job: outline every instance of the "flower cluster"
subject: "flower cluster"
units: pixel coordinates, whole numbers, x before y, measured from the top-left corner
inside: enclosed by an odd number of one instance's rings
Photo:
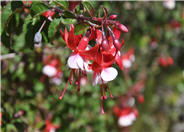
[[[67,83],[62,94],[59,98],[60,100],[62,99],[66,89],[69,81],[71,85],[74,79],[72,78],[76,77],[75,81],[75,85],[77,85],[78,92],[80,89],[80,81],[83,76],[87,75],[87,73],[93,73],[93,79],[92,85],[100,84],[101,90],[101,113],[103,114],[104,113],[103,106],[103,99],[107,99],[105,91],[106,93],[107,89],[112,97],[110,90],[107,83],[115,79],[118,74],[117,70],[113,67],[111,66],[115,63],[117,63],[122,70],[122,60],[120,54],[120,50],[124,43],[124,40],[119,41],[121,32],[128,32],[128,29],[122,24],[115,20],[117,16],[116,15],[112,15],[108,17],[107,16],[107,12],[104,8],[104,12],[105,16],[103,18],[99,18],[93,17],[93,20],[99,23],[101,23],[99,27],[91,26],[84,35],[75,35],[74,30],[74,25],[72,24],[69,31],[69,33],[65,27],[65,31],[60,30],[61,35],[63,39],[66,43],[68,48],[72,50],[72,52],[67,61],[67,65],[71,70]]]

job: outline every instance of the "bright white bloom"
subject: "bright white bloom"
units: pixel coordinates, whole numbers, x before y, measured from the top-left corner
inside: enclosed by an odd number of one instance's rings
[[[163,2],[163,6],[169,9],[174,9],[175,7],[175,0],[166,0]]]
[[[133,123],[136,119],[136,117],[134,113],[133,112],[127,115],[121,116],[118,120],[118,124],[123,127],[126,127],[132,125]]]
[[[42,72],[49,77],[52,77],[56,75],[57,71],[55,67],[49,65],[45,65],[47,66],[44,66]]]

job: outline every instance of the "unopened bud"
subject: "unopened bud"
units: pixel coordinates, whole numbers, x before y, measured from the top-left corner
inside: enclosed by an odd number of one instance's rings
[[[118,39],[116,37],[113,41],[113,43],[116,49],[119,50],[120,50],[122,46]]]
[[[118,16],[114,14],[114,15],[109,16],[110,21],[111,20],[115,20],[117,17]]]
[[[34,41],[35,47],[41,47],[42,36],[40,32],[37,32],[34,37]]]
[[[108,43],[107,39],[103,39],[105,40],[102,40],[102,46],[103,50],[106,50],[104,51],[108,50]]]
[[[126,26],[122,24],[118,23],[117,26],[118,29],[123,32],[128,32],[128,30]]]

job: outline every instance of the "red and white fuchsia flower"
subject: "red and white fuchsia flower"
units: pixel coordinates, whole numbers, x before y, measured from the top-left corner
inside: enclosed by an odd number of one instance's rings
[[[114,113],[118,118],[118,125],[122,127],[127,127],[133,124],[133,123],[136,119],[138,116],[138,112],[136,108],[130,107],[121,108],[117,106],[115,106],[114,109]]]
[[[46,125],[44,131],[45,132],[55,132],[56,130],[57,129],[61,126],[53,124],[52,124],[50,120],[46,120],[46,124],[44,125]]]
[[[132,65],[132,64],[135,60],[134,49],[132,48],[130,48],[127,53],[122,54],[121,58],[123,67],[126,69],[130,68]]]
[[[58,57],[57,57],[50,55],[44,60],[44,63],[45,65],[42,70],[43,74],[49,77],[50,79],[51,77],[51,82],[57,85],[58,85],[62,82],[61,79],[63,75],[63,74],[60,68],[61,68],[61,63]]]
[[[44,16],[49,20],[52,21],[52,17],[55,13],[55,11],[51,10],[49,10],[45,12],[41,15]]]
[[[67,47],[72,50],[72,52],[67,61],[67,65],[71,70],[68,80],[64,89],[60,97],[59,96],[60,101],[63,97],[66,90],[68,83],[72,84],[75,76],[75,84],[77,87],[78,92],[80,89],[81,78],[87,75],[88,71],[93,73],[93,85],[100,84],[101,92],[101,113],[103,114],[104,113],[103,106],[103,99],[107,99],[105,91],[106,92],[108,90],[112,98],[111,92],[109,86],[108,88],[108,83],[116,78],[118,74],[118,71],[113,67],[111,66],[115,63],[117,63],[120,68],[122,69],[121,57],[118,53],[120,53],[120,50],[124,44],[124,40],[119,41],[121,32],[128,32],[128,29],[122,24],[115,20],[117,16],[116,15],[112,15],[108,17],[107,16],[107,12],[105,8],[103,8],[104,12],[104,16],[103,18],[99,18],[93,17],[93,20],[101,24],[97,27],[93,25],[89,28],[85,34],[86,35],[75,35],[74,31],[74,25],[72,24],[69,31],[69,33],[65,27],[65,31],[60,30],[61,35],[63,39],[66,43]],[[133,61],[133,54],[128,52],[130,60]],[[82,16],[77,16],[80,17]]]

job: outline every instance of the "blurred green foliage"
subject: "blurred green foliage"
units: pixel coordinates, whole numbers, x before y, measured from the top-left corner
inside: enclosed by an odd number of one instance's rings
[[[42,49],[34,49],[34,36],[45,19],[41,14],[45,11],[49,9],[47,2],[33,2],[30,8],[30,14],[25,13],[22,1],[13,1],[5,4],[1,3],[1,52],[2,56],[6,54],[15,53],[15,57],[1,60],[1,93],[2,131],[9,132],[18,132],[43,130],[46,118],[51,114],[53,122],[62,126],[56,131],[69,132],[79,131],[98,132],[109,132],[123,131],[123,129],[118,127],[117,120],[113,114],[113,106],[118,103],[118,97],[124,95],[128,89],[123,74],[120,70],[117,79],[110,83],[110,87],[115,99],[108,98],[104,103],[105,115],[100,115],[100,90],[99,86],[94,87],[90,84],[82,87],[80,92],[76,94],[76,87],[69,85],[62,101],[58,99],[62,90],[65,86],[69,73],[66,64],[67,57],[69,56],[70,50],[65,48],[65,44],[59,33],[59,29],[63,29],[72,23],[76,24],[77,22],[69,12],[65,12],[65,17],[60,17],[56,15],[52,22],[48,21],[42,31],[43,41]],[[184,2],[176,2],[176,7],[172,10],[165,9],[162,2],[110,2],[92,1],[91,3],[97,13],[102,14],[101,4],[108,9],[109,14],[117,14],[119,21],[128,27],[129,32],[122,35],[125,41],[123,52],[132,46],[135,50],[136,61],[130,71],[131,81],[129,85],[133,86],[140,78],[140,74],[144,73],[147,75],[144,93],[145,99],[145,103],[142,105],[137,104],[140,114],[138,120],[131,126],[131,132],[165,132],[172,131],[172,127],[178,122],[178,116],[184,114],[184,104],[182,101],[184,94]],[[63,83],[58,86],[50,84],[48,77],[44,84],[39,80],[42,76],[42,70],[43,66],[42,59],[46,45],[51,49],[51,53],[57,54],[60,58],[63,64],[62,69],[64,75],[62,79]],[[171,55],[174,59],[174,66],[163,68],[158,65],[158,57],[161,55]],[[49,4],[53,7],[59,6],[62,10],[68,8],[67,2],[54,1]],[[83,33],[87,30],[87,25],[83,25],[77,24],[76,29],[76,33]],[[180,22],[180,28],[175,30],[170,23],[174,20]],[[155,50],[151,48],[150,43],[153,38],[157,40],[158,46]],[[14,115],[21,110],[25,111],[23,115],[16,119]],[[86,6],[91,7],[87,1]]]

